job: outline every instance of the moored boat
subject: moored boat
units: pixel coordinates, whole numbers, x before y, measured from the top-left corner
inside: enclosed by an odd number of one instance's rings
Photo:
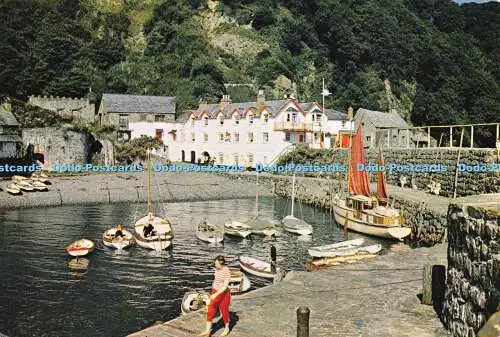
[[[272,236],[276,234],[277,233],[277,229],[275,225],[268,220],[259,218],[260,217],[255,217],[247,222],[246,224],[251,227],[251,233],[255,235],[264,236]]]
[[[116,237],[116,234],[117,229],[118,228],[114,227],[109,229],[104,232],[102,237],[104,245],[111,248],[120,249],[124,249],[129,247],[134,244],[134,239],[132,233],[126,230],[121,229],[123,237]]]
[[[313,256],[314,253],[311,253],[311,251],[316,252],[323,252],[348,247],[355,247],[360,246],[365,242],[365,238],[357,238],[359,239],[348,240],[326,245],[318,246],[316,246],[309,248],[309,255]]]
[[[226,235],[238,237],[245,238],[251,234],[252,233],[251,228],[251,227],[244,223],[237,221],[231,221],[224,224],[224,234]]]
[[[203,220],[198,226],[196,231],[196,235],[198,239],[205,242],[212,243],[218,243],[224,241],[224,231],[216,225],[211,223],[207,220]]]
[[[319,250],[309,249],[308,251],[310,255],[314,258],[335,257],[346,256],[350,256],[362,253],[371,254],[379,253],[382,249],[382,247],[379,243],[375,245],[365,246],[350,246],[338,248],[327,250]]]
[[[6,192],[7,192],[12,195],[22,195],[21,189],[15,184],[10,184],[9,186],[5,188]]]
[[[280,270],[278,266],[275,273],[271,269],[271,264],[257,259],[246,256],[240,256],[239,261],[240,267],[245,271],[253,275],[265,278],[275,278]]]
[[[301,235],[308,235],[312,234],[313,227],[303,220],[295,217],[294,214],[294,210],[295,188],[295,175],[294,173],[292,183],[291,214],[283,218],[282,223],[284,231],[285,230],[288,232]]]
[[[94,244],[91,240],[85,239],[79,239],[68,245],[66,249],[69,255],[77,257],[80,256],[84,256],[92,252],[94,248]]]

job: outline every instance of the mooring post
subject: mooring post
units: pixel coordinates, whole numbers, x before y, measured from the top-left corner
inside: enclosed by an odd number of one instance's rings
[[[445,290],[446,271],[446,267],[443,265],[425,265],[423,272],[423,283],[422,304],[429,305],[439,305],[443,303]]]
[[[302,306],[297,309],[297,337],[309,337],[309,318],[310,312],[309,308]]]

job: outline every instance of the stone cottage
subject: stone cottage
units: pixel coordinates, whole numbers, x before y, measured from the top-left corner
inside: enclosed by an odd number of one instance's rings
[[[20,125],[10,110],[10,104],[4,103],[0,108],[0,158],[7,158],[20,157],[22,149],[22,142]]]
[[[384,148],[393,147],[406,147],[408,143],[408,131],[409,125],[404,121],[402,117],[396,114],[370,110],[359,108],[354,117],[355,126],[357,129],[360,124],[363,124],[364,146],[369,148],[378,147]]]

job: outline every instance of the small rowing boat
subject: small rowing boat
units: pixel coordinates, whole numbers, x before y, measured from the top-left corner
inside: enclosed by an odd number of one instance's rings
[[[275,278],[280,270],[279,266],[274,273],[271,269],[271,264],[266,262],[262,261],[246,256],[240,256],[239,261],[240,267],[245,271],[253,275],[265,278]]]
[[[15,184],[12,184],[5,188],[6,192],[7,192],[12,195],[22,195],[21,189]]]
[[[249,278],[244,273],[239,270],[235,269],[231,269],[231,279],[229,284],[229,288],[231,292],[231,294],[239,294],[245,292],[249,290],[251,286],[251,282]]]
[[[198,226],[196,231],[196,235],[198,239],[205,242],[212,243],[218,243],[224,241],[224,230],[222,230],[216,225],[211,223],[207,220],[203,220]]]
[[[67,251],[69,255],[77,257],[78,256],[82,256],[87,255],[87,254],[92,252],[94,248],[94,244],[91,240],[85,239],[81,239],[72,243],[67,247]]]
[[[238,237],[245,238],[251,234],[252,233],[251,228],[250,226],[241,222],[237,221],[232,221],[224,224],[224,232],[226,235]]]
[[[24,180],[19,180],[14,184],[18,187],[23,191],[25,191],[30,192],[35,190],[35,189],[28,181]]]
[[[323,268],[327,268],[329,267],[355,263],[361,260],[373,258],[377,256],[376,254],[357,254],[359,255],[347,256],[343,257],[325,258],[318,259],[314,260],[310,263],[306,264],[307,271],[312,271]]]
[[[347,246],[339,248],[327,250],[319,250],[309,249],[309,254],[314,258],[334,257],[349,256],[360,254],[360,253],[375,254],[381,251],[383,247],[379,244],[374,245],[366,246]]]
[[[359,238],[357,239],[349,240],[321,246],[318,246],[312,247],[308,250],[310,255],[313,257],[322,257],[324,256],[319,256],[324,252],[328,252],[347,247],[357,247],[363,244],[365,240],[363,239],[365,238]],[[316,256],[317,252],[320,255]]]
[[[37,191],[48,191],[48,188],[46,184],[40,181],[36,180],[29,180],[30,185]]]
[[[104,245],[111,248],[120,249],[124,249],[134,244],[134,239],[132,233],[126,230],[122,229],[123,237],[116,237],[116,234],[117,229],[118,228],[114,227],[109,229],[103,233],[103,241]]]
[[[277,233],[277,229],[275,225],[268,220],[256,217],[252,219],[247,222],[247,225],[251,227],[252,234],[253,234],[261,236],[272,236],[276,234]]]
[[[313,229],[311,225],[307,224],[304,220],[297,218],[292,215],[287,215],[283,220],[283,228],[288,232],[301,235],[308,235],[312,234]]]

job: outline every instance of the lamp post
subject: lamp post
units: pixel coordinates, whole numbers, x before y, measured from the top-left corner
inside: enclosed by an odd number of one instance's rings
[[[332,94],[325,88],[325,82],[323,77],[323,81],[322,98],[322,119],[324,115],[325,117],[325,96],[328,96]],[[323,148],[323,135],[321,129],[321,122],[320,124],[320,147]]]

